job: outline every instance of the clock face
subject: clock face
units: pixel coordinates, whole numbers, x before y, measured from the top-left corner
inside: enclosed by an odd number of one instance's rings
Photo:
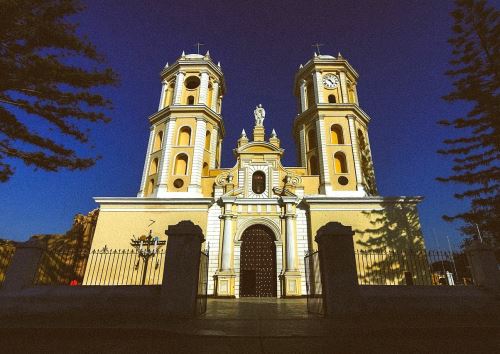
[[[323,83],[326,88],[332,89],[338,87],[339,83],[339,80],[337,76],[333,74],[326,74],[323,78]]]

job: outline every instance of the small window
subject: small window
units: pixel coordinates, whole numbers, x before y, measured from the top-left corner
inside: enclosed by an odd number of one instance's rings
[[[262,194],[265,190],[265,182],[266,176],[265,178],[265,173],[261,171],[256,171],[252,176],[252,191],[257,194]]]
[[[194,105],[194,96],[191,95],[187,97],[187,104],[190,105]]]
[[[158,171],[158,158],[154,158],[151,162],[150,166],[149,175],[152,175],[157,173]]]
[[[314,155],[310,157],[309,162],[309,167],[310,175],[319,175],[319,169],[317,157]]]
[[[338,173],[347,173],[347,166],[346,159],[345,155],[341,152],[337,152],[334,156],[334,160],[335,172]]]
[[[179,154],[176,158],[175,162],[174,171],[174,175],[187,175],[188,161],[188,156],[185,154]]]
[[[178,138],[177,145],[182,146],[186,146],[190,145],[191,132],[191,128],[187,126],[183,126],[179,131],[179,135]]]
[[[331,143],[334,144],[344,144],[343,133],[342,128],[340,125],[336,124],[331,126]]]
[[[153,151],[157,151],[161,149],[162,147],[163,136],[163,132],[161,131],[159,131],[156,136],[154,142],[154,147]]]
[[[335,95],[332,94],[328,96],[328,102],[331,103],[336,103],[336,99]]]
[[[308,144],[309,150],[315,149],[317,146],[317,140],[316,133],[315,129],[310,129],[308,132],[307,136],[308,138]]]
[[[151,195],[153,193],[154,189],[155,182],[154,179],[150,179],[149,181],[146,195]]]

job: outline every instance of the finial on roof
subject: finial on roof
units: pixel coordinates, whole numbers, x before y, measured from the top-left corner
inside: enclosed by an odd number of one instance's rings
[[[243,128],[240,136],[242,138],[246,138],[247,137],[246,133],[244,129]]]
[[[314,53],[314,57],[317,57],[317,53],[315,51]]]
[[[181,58],[184,58],[185,56],[185,51],[182,51],[181,56]]]
[[[169,67],[169,63],[167,62],[165,66],[165,68],[168,68]]]
[[[276,133],[275,129],[272,129],[271,136],[271,138],[276,138],[277,137],[277,133]]]
[[[217,64],[218,67],[221,67],[220,60]]]
[[[300,64],[299,67],[299,69],[302,69],[303,68],[303,64]]]
[[[343,58],[340,52],[338,52],[338,57],[339,59]]]
[[[204,57],[204,59],[210,59],[210,54],[208,49]]]

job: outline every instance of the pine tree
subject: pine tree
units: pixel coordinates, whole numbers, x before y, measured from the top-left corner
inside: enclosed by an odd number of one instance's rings
[[[5,182],[13,175],[14,169],[11,164],[15,159],[19,159],[27,165],[49,171],[86,169],[92,166],[99,156],[82,157],[75,149],[64,145],[62,141],[69,141],[81,146],[90,146],[89,131],[82,126],[90,122],[107,122],[111,119],[101,110],[111,108],[111,102],[93,90],[98,86],[116,84],[118,76],[109,68],[104,67],[104,59],[86,38],[80,38],[76,33],[77,25],[70,22],[69,17],[82,11],[83,7],[75,0],[0,0],[0,182]]]
[[[455,0],[456,8],[451,13],[454,20],[453,35],[448,41],[452,46],[452,59],[450,63],[453,68],[445,73],[453,79],[453,91],[443,98],[449,102],[463,101],[471,105],[471,109],[465,116],[450,120],[441,120],[439,124],[454,128],[455,137],[444,140],[446,148],[437,152],[453,157],[453,173],[447,177],[439,177],[438,181],[457,183],[464,186],[463,191],[455,194],[455,198],[470,200],[470,206],[468,211],[451,216],[445,215],[444,219],[450,221],[459,219],[466,223],[462,230],[468,236],[476,235],[478,226],[484,237],[500,246],[500,95],[500,22],[499,11],[482,0]]]

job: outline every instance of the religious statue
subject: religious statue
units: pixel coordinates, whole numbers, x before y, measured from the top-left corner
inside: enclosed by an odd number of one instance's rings
[[[255,121],[255,125],[258,126],[263,126],[263,122],[265,118],[265,111],[261,104],[259,104],[254,111]]]

